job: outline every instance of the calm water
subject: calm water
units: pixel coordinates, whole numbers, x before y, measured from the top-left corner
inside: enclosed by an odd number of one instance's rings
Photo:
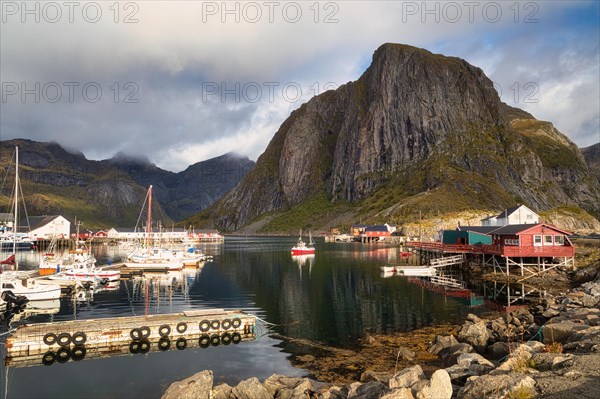
[[[465,299],[451,298],[426,290],[402,277],[382,278],[379,266],[396,262],[397,249],[357,244],[326,244],[318,240],[316,257],[292,259],[289,251],[297,238],[261,238],[227,237],[225,245],[203,246],[205,252],[214,255],[214,260],[196,271],[122,281],[109,289],[75,299],[63,299],[45,314],[32,315],[26,318],[27,323],[177,312],[190,309],[219,308],[237,308],[253,313],[264,321],[277,325],[271,330],[283,335],[349,346],[366,332],[406,331],[436,323],[460,321],[473,310]],[[268,336],[270,326],[260,322],[256,341],[204,349],[198,348],[94,359],[43,366],[2,368],[2,398],[159,398],[169,384],[204,369],[214,370],[215,382],[235,383],[252,376],[263,379],[274,373],[298,376],[306,375],[306,371],[292,367],[287,358],[285,343]],[[119,247],[99,246],[94,248],[101,263],[110,258],[114,262],[124,254]],[[39,254],[33,252],[20,254],[23,263],[32,263]]]

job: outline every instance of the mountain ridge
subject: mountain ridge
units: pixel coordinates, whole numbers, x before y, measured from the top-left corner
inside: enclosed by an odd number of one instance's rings
[[[160,169],[146,158],[134,157],[120,153],[107,160],[88,160],[81,152],[69,150],[54,142],[44,143],[26,139],[14,139],[0,142],[1,166],[7,175],[12,173],[14,180],[14,147],[19,145],[20,163],[20,175],[29,214],[62,214],[72,220],[75,216],[86,223],[87,228],[134,225],[145,197],[147,186],[152,184],[158,188],[153,191],[160,204],[163,217],[163,225],[168,225],[208,206],[225,192],[230,190],[255,163],[246,158],[228,154],[191,165],[184,171],[176,173]],[[0,204],[6,207],[10,201],[11,186],[5,182],[0,195]],[[210,181],[193,178],[198,170],[202,172],[209,171],[214,178]],[[238,173],[225,174],[232,169]],[[205,191],[206,195],[198,194]]]
[[[263,224],[263,232],[282,227],[298,228],[313,224],[311,217],[321,223],[327,215],[348,212],[348,219],[407,221],[420,212],[445,212],[469,209],[494,209],[524,203],[537,210],[546,210],[566,204],[582,207],[595,215],[599,214],[600,185],[592,176],[580,150],[550,123],[537,120],[529,113],[502,103],[490,80],[480,69],[456,57],[448,57],[406,45],[387,43],[374,52],[372,63],[358,79],[315,97],[299,107],[283,122],[254,168],[235,188],[205,212],[189,219],[232,231],[267,217],[269,221]],[[302,214],[308,213],[309,201],[314,212],[302,221]],[[283,218],[300,221],[286,224]]]

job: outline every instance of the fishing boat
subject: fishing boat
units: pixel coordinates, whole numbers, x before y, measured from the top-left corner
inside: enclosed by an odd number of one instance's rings
[[[305,255],[315,254],[315,250],[314,243],[312,239],[311,233],[309,231],[309,242],[307,245],[302,239],[302,232],[301,232],[296,246],[292,247],[291,252],[292,256]]]
[[[35,279],[31,278],[30,273],[18,271],[18,262],[15,257],[16,245],[13,245],[12,252],[12,260],[14,264],[15,271],[12,271],[0,273],[0,303],[12,301],[21,296],[25,298],[29,301],[50,300],[59,299],[61,292],[61,286],[54,284],[37,284]],[[13,213],[14,219],[13,230],[13,234],[17,234],[18,218],[18,196],[21,191],[19,179],[19,158],[18,147],[16,147],[15,154],[15,169],[14,208]]]

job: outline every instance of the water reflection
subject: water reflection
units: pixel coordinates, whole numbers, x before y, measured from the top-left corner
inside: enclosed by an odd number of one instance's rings
[[[298,237],[226,237],[225,245],[200,245],[205,254],[214,256],[214,261],[199,268],[175,273],[151,274],[122,280],[117,284],[96,290],[86,297],[61,300],[59,312],[52,314],[35,314],[27,318],[27,323],[168,313],[215,308],[246,310],[277,326],[276,331],[281,335],[314,340],[339,345],[351,345],[367,332],[405,331],[437,323],[458,321],[473,310],[457,298],[448,297],[410,282],[405,278],[381,278],[379,266],[400,262],[397,248],[355,243],[326,244],[320,239],[316,240],[316,253],[313,257],[292,258],[290,250]],[[9,397],[76,397],[84,391],[87,397],[160,397],[165,387],[175,380],[184,378],[202,369],[213,369],[217,383],[223,381],[233,384],[251,376],[265,378],[276,372],[292,375],[303,375],[303,371],[292,368],[281,348],[281,342],[265,336],[247,345],[218,346],[208,352],[196,347],[183,351],[171,350],[158,354],[151,351],[145,356],[122,356],[86,362],[67,362],[59,367],[31,367],[15,369],[10,379]],[[100,264],[115,263],[127,253],[121,246],[93,245],[92,249]],[[18,254],[33,265],[38,254],[32,252]],[[32,379],[40,384],[27,384]]]

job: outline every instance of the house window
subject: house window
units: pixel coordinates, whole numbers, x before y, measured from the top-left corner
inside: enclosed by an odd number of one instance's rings
[[[549,235],[544,235],[544,245],[553,245],[553,236]]]
[[[519,246],[519,239],[504,239],[505,245],[515,246]]]
[[[534,246],[541,246],[542,244],[542,236],[540,235],[535,235],[533,236],[534,240]]]
[[[564,245],[564,236],[560,235],[556,235],[558,236],[554,236],[554,241],[555,245]]]
[[[533,219],[533,215],[531,214],[527,214],[526,219],[529,220]]]

